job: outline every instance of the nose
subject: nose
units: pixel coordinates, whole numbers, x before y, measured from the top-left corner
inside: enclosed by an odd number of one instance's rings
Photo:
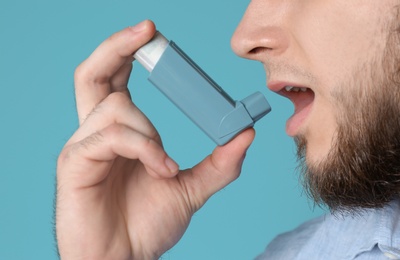
[[[244,58],[262,61],[269,57],[279,55],[283,53],[288,49],[290,40],[287,31],[287,23],[288,11],[286,1],[278,0],[253,0],[249,5],[241,21],[231,39],[231,47],[236,54]]]

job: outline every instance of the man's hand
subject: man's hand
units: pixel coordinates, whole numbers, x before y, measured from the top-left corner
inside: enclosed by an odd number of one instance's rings
[[[175,244],[181,237],[189,224],[191,217],[205,202],[210,196],[238,177],[245,154],[254,137],[253,129],[247,130],[225,146],[216,148],[213,153],[191,169],[180,171],[178,166],[164,151],[160,137],[151,123],[131,101],[127,85],[132,67],[133,53],[152,38],[155,32],[155,25],[149,21],[144,21],[136,26],[127,28],[113,35],[99,46],[88,59],[77,68],[75,75],[76,98],[80,127],[66,144],[58,159],[57,183],[56,227],[59,250],[62,259],[156,259]]]

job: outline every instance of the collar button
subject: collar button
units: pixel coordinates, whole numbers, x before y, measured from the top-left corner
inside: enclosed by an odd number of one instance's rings
[[[400,258],[393,254],[386,252],[383,254],[390,259],[396,260],[397,258],[397,260],[400,259]]]

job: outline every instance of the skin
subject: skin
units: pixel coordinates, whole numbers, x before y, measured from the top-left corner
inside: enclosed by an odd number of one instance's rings
[[[358,0],[352,1],[338,0],[278,1],[252,0],[230,43],[235,53],[244,58],[260,61],[265,67],[268,81],[267,85],[275,91],[287,96],[287,94],[271,86],[278,82],[287,82],[294,85],[307,87],[311,89],[315,96],[310,111],[301,123],[291,128],[287,127],[287,131],[290,136],[303,135],[307,140],[307,159],[309,163],[316,163],[321,161],[328,155],[337,127],[337,101],[334,93],[339,90],[351,92],[349,88],[354,87],[346,84],[360,65],[365,63],[369,64],[376,53],[382,53],[384,49],[386,40],[386,32],[382,30],[386,21],[382,15],[390,12],[399,1],[390,1]]]
[[[149,20],[134,27],[128,28],[113,35],[99,46],[90,57],[77,68],[75,75],[76,98],[80,127],[66,144],[58,159],[57,181],[56,229],[59,252],[62,259],[156,259],[179,240],[189,224],[191,217],[205,202],[210,196],[238,177],[246,151],[254,137],[254,130],[250,129],[244,132],[227,145],[215,149],[212,154],[191,169],[179,171],[177,164],[169,158],[162,146],[161,139],[153,126],[131,101],[127,88],[127,83],[132,66],[132,54],[155,34],[155,26]]]
[[[153,23],[146,21],[136,26],[128,28],[113,35],[99,46],[90,57],[77,68],[75,76],[76,99],[80,127],[66,144],[58,160],[57,181],[56,229],[59,251],[62,259],[156,259],[175,244],[184,233],[194,212],[200,208],[210,196],[238,177],[245,154],[254,137],[254,129],[247,130],[225,146],[216,148],[213,153],[191,169],[179,171],[178,165],[169,158],[162,146],[161,139],[151,123],[133,104],[126,86],[132,66],[132,54],[152,37],[155,31]],[[270,85],[285,82],[294,83],[312,89],[304,94],[304,99],[296,100],[296,106],[301,107],[311,100],[313,104],[302,120],[292,120],[288,127],[288,133],[293,136],[302,134],[307,140],[307,160],[320,161],[326,156],[331,146],[337,125],[333,92],[338,83],[362,61],[368,61],[373,52],[371,46],[376,50],[384,47],[379,44],[385,35],[379,29],[382,22],[382,14],[398,1],[354,0],[314,0],[300,1],[252,0],[232,40],[232,48],[239,56],[259,61],[265,66]],[[374,35],[372,42],[370,35]]]
[[[316,203],[328,206],[331,211],[343,213],[355,213],[366,208],[377,208],[382,207],[392,200],[399,197],[400,191],[400,159],[400,108],[399,104],[400,98],[400,70],[400,35],[399,31],[400,9],[396,8],[386,16],[393,17],[392,22],[384,26],[387,33],[387,38],[383,54],[377,50],[373,59],[367,63],[361,64],[345,84],[341,83],[333,92],[333,96],[336,98],[338,127],[336,131],[333,144],[326,159],[317,164],[306,163],[307,139],[303,136],[296,136],[301,174],[307,192]]]
[[[316,203],[328,206],[329,210],[353,212],[365,208],[381,207],[399,195],[399,167],[398,159],[400,155],[398,136],[399,93],[398,72],[398,30],[399,22],[398,9],[399,1],[336,1],[261,1],[253,0],[248,9],[232,40],[232,47],[239,56],[261,61],[266,69],[269,88],[290,99],[295,104],[295,113],[287,123],[287,133],[296,139],[299,150],[300,168],[306,191]],[[284,85],[290,85],[309,88],[306,92],[289,92],[284,89]]]

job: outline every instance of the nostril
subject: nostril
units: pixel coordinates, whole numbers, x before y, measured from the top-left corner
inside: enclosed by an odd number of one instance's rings
[[[253,55],[259,54],[266,51],[272,50],[272,49],[265,47],[258,47],[251,49],[249,52],[249,54],[255,54]]]
[[[257,47],[252,49],[248,52],[251,54],[257,54],[261,52],[261,50],[262,52],[261,47]]]

